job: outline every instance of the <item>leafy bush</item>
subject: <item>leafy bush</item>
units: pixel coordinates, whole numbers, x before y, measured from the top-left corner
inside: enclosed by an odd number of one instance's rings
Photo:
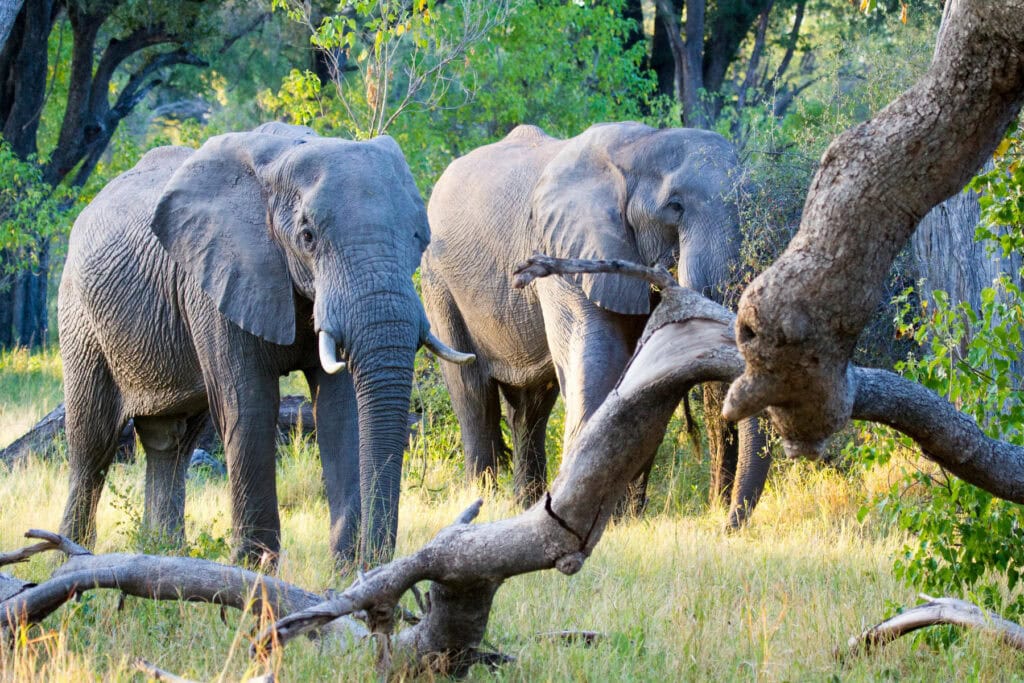
[[[0,289],[4,289],[10,275],[18,271],[30,269],[38,265],[39,247],[52,236],[65,233],[69,228],[74,216],[66,210],[74,196],[74,191],[64,187],[54,188],[43,180],[41,167],[34,158],[23,160],[18,157],[7,142],[0,138],[0,250],[7,254],[1,261],[3,270],[0,274]]]
[[[915,536],[893,563],[896,576],[922,591],[940,594],[972,594],[977,601],[1012,618],[1024,618],[1024,592],[1020,589],[1024,570],[1024,507],[1005,501],[933,467],[909,467],[889,491],[874,500],[874,511]],[[921,349],[896,367],[903,375],[943,395],[978,423],[989,437],[1024,446],[1024,393],[1010,368],[1024,352],[1024,293],[1006,274],[982,291],[980,310],[951,302],[943,291],[934,292],[935,310],[929,312],[925,302],[916,311],[906,290],[899,298],[898,330],[919,344]],[[976,235],[1009,252],[1024,247],[1024,175],[1021,171],[1022,143],[1017,130],[999,147],[994,170],[976,178],[971,187],[982,192],[982,220]],[[859,451],[868,466],[888,462],[895,454],[917,452],[911,440],[878,426],[866,430],[870,440]],[[921,495],[907,495],[915,488]]]

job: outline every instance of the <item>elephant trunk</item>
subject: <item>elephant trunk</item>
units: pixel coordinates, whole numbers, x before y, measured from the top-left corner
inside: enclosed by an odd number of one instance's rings
[[[350,354],[353,382],[358,406],[361,516],[360,556],[363,560],[374,564],[390,560],[395,547],[403,454],[408,441],[408,416],[415,354],[419,343],[419,328],[415,321],[382,320],[368,324],[353,340]]]
[[[681,231],[679,239],[679,255],[678,274],[680,283],[719,303],[724,303],[726,291],[731,282],[738,279],[738,273],[734,272],[740,259],[741,235],[735,211],[729,211],[719,215],[701,215],[691,217],[686,230]]]
[[[727,528],[737,529],[743,526],[756,506],[765,487],[771,463],[770,452],[766,451],[767,436],[762,428],[758,417],[754,416],[740,421],[737,426],[739,437],[738,459],[733,486]]]
[[[422,307],[408,277],[399,274],[387,279],[378,271],[372,281],[347,284],[339,290],[347,294],[340,297],[325,296],[317,303],[316,326],[325,333],[321,337],[321,363],[327,373],[337,358],[332,352],[338,347],[351,375],[356,399],[359,437],[359,480],[360,538],[345,542],[364,561],[375,563],[389,560],[393,553],[397,531],[398,505],[403,454],[408,438],[408,414],[415,354],[419,346],[422,328]]]

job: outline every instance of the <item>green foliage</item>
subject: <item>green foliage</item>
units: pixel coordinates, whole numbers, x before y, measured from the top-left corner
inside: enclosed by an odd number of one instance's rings
[[[331,132],[341,132],[358,140],[386,133],[407,111],[438,106],[452,94],[465,92],[466,54],[507,18],[512,8],[509,0],[494,2],[467,0],[435,4],[435,0],[418,0],[412,3],[396,0],[364,0],[339,4],[336,12],[316,22],[310,5],[292,0],[273,0],[273,8],[284,11],[290,19],[305,25],[310,33],[310,43],[328,63],[333,81],[333,96],[328,99],[318,76],[311,71],[292,70],[277,94],[266,90],[260,97],[267,108],[287,114],[295,122],[312,124]]]
[[[0,249],[9,255],[3,261],[4,272],[0,272],[0,289],[8,276],[15,272],[31,268],[38,264],[38,246],[53,236],[64,234],[69,228],[74,216],[67,210],[74,197],[74,191],[65,187],[54,188],[43,181],[41,167],[36,158],[21,160],[6,141],[0,139]]]
[[[577,135],[595,122],[646,119],[655,124],[679,120],[670,103],[655,98],[656,84],[651,73],[642,68],[646,48],[642,41],[630,46],[625,41],[636,24],[621,16],[622,0],[594,4],[561,0],[522,0],[502,27],[467,53],[468,78],[463,93],[453,93],[431,110],[414,112],[393,133],[405,150],[422,189],[427,189],[452,159],[504,136],[518,124],[536,124],[552,135],[562,137]]]
[[[875,512],[915,536],[893,563],[895,575],[917,589],[933,594],[972,594],[976,601],[1015,619],[1024,615],[1024,595],[1019,588],[1024,566],[1024,507],[1004,501],[935,467],[904,467],[902,477],[873,502]],[[896,367],[906,377],[946,397],[975,420],[990,437],[1024,446],[1024,396],[1015,382],[1011,367],[1024,351],[1024,293],[1006,276],[982,291],[981,311],[974,311],[965,303],[953,305],[943,291],[934,292],[935,310],[928,312],[926,302],[918,313],[913,310],[909,289],[898,298],[900,333],[912,336],[922,350]],[[861,459],[869,465],[885,464],[897,453],[917,452],[910,439],[881,427],[867,428],[868,443],[860,448]],[[870,511],[864,507],[861,518]]]
[[[976,239],[985,239],[997,241],[1004,255],[1024,251],[1024,130],[1015,123],[997,149],[993,157],[993,167],[990,171],[980,174],[971,182],[970,187],[980,193],[979,201],[982,209],[982,219],[976,231]]]

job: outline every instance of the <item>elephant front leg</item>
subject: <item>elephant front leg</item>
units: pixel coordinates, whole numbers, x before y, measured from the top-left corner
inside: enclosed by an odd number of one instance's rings
[[[280,527],[275,476],[276,423],[280,400],[277,375],[249,372],[236,382],[218,376],[207,381],[210,409],[223,440],[228,472],[232,514],[233,561],[255,566],[276,557],[280,550]],[[239,369],[235,358],[234,369]]]
[[[305,373],[314,405],[314,415],[324,482],[330,513],[330,547],[339,563],[349,563],[355,561],[360,527],[360,486],[358,412],[351,374],[346,371],[332,376],[318,368]]]

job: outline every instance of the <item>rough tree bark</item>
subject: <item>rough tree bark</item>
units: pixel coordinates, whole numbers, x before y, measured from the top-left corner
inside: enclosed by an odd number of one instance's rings
[[[828,437],[849,420],[857,388],[849,362],[858,335],[878,301],[885,273],[921,218],[936,204],[960,189],[990,155],[1024,103],[1024,1],[951,0],[931,67],[920,81],[871,120],[838,137],[828,149],[810,189],[800,229],[784,254],[746,289],[740,303],[736,332],[747,370],[730,388],[724,412],[732,421],[767,409],[789,455],[820,456]]]

